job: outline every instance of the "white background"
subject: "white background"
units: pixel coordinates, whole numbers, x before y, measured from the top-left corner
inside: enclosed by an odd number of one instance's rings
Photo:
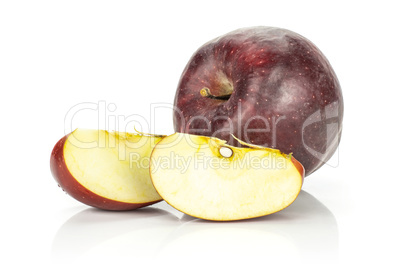
[[[169,267],[213,266],[236,267],[251,265],[279,267],[295,264],[304,267],[362,267],[369,264],[384,267],[401,265],[401,198],[402,180],[400,158],[402,44],[400,10],[396,1],[198,1],[79,1],[0,1],[1,180],[0,267],[19,267],[38,265],[49,267],[85,267],[152,267],[159,264]],[[306,179],[302,193],[292,206],[276,214],[253,220],[228,223],[207,222],[183,215],[163,202],[139,211],[119,213],[104,212],[82,205],[61,191],[50,174],[49,159],[54,144],[71,128],[114,128],[112,120],[122,120],[116,129],[131,131],[135,120],[155,133],[168,134],[173,132],[171,111],[167,108],[152,111],[152,103],[172,104],[177,84],[183,68],[194,51],[208,40],[238,28],[257,25],[277,26],[298,32],[313,41],[329,59],[340,80],[345,100],[344,131],[338,154],[328,164]],[[66,115],[80,103],[99,105],[99,109],[75,114],[72,125],[65,125]]]

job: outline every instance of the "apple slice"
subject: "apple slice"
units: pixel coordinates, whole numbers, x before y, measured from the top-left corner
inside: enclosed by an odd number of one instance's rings
[[[143,207],[162,200],[153,187],[149,174],[149,158],[155,144],[161,140],[164,136],[157,136],[97,130],[78,129],[59,140],[52,152],[50,162],[51,172],[61,188],[71,196],[84,204],[107,210],[129,210]]]
[[[189,215],[207,220],[224,221],[237,220],[257,217],[267,215],[282,210],[291,204],[297,197],[301,189],[304,176],[304,168],[294,157],[282,153],[278,150],[253,145],[241,142],[249,148],[241,148],[227,145],[225,141],[215,138],[178,133],[163,138],[155,147],[152,153],[150,163],[150,172],[152,181],[157,191],[165,201],[175,208]]]

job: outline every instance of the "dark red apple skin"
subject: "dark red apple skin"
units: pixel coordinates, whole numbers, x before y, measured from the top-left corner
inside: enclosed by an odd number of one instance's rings
[[[50,163],[51,172],[54,178],[58,184],[62,189],[64,191],[77,200],[87,205],[97,208],[105,210],[121,211],[132,210],[154,204],[162,200],[160,200],[153,202],[137,204],[133,203],[122,202],[113,200],[100,196],[81,185],[72,175],[69,171],[66,165],[64,157],[64,146],[70,133],[59,140],[54,147],[51,154]]]
[[[292,157],[292,162],[300,174],[302,179],[302,184],[304,183],[305,171],[304,167],[303,166],[295,157]]]
[[[228,141],[230,145],[241,146],[230,134],[234,135],[240,139],[249,143],[278,149],[287,154],[292,153],[304,167],[306,176],[310,175],[330,159],[338,146],[342,131],[343,110],[344,104],[340,85],[334,71],[326,58],[314,44],[299,34],[284,29],[267,27],[254,27],[237,30],[210,41],[197,50],[185,68],[179,82],[175,98],[174,126],[176,132],[217,137]],[[213,96],[227,95],[227,87],[232,88],[233,92],[228,100],[220,100],[201,96],[200,90],[205,87],[209,88]]]

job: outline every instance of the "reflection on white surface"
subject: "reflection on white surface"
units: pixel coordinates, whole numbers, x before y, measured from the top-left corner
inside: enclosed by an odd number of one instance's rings
[[[336,220],[330,211],[321,203],[311,195],[302,191],[296,201],[290,206],[284,210],[274,214],[259,218],[233,222],[213,222],[197,219],[179,212],[163,202],[150,207],[128,212],[108,212],[90,208],[82,211],[73,216],[61,226],[55,236],[52,247],[52,259],[57,264],[104,264],[122,262],[133,259],[139,261],[161,263],[178,260],[195,262],[199,265],[203,264],[207,265],[213,258],[215,264],[235,264],[239,265],[265,262],[285,264],[295,264],[301,261],[311,263],[324,264],[333,264],[337,263],[338,247],[338,230]]]

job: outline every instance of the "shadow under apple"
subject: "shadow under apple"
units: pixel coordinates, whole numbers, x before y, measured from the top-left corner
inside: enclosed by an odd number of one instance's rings
[[[258,218],[240,221],[226,222],[213,222],[194,218],[187,215],[182,216],[187,221],[171,233],[160,246],[158,253],[160,259],[169,259],[177,252],[189,260],[196,258],[200,251],[210,258],[220,259],[223,265],[227,265],[234,256],[248,256],[244,265],[250,265],[250,262],[260,263],[269,259],[270,263],[287,264],[292,265],[301,262],[315,264],[336,264],[338,257],[338,229],[335,217],[325,206],[309,193],[301,191],[296,201],[287,208],[277,213]],[[232,264],[240,264],[239,259]]]
[[[89,253],[103,246],[107,247],[116,240],[123,240],[121,245],[117,244],[116,249],[125,247],[128,250],[134,249],[134,255],[140,249],[147,250],[151,248],[143,246],[146,244],[159,244],[158,238],[163,237],[163,233],[168,233],[176,227],[179,219],[166,210],[153,207],[147,207],[132,211],[106,211],[93,208],[86,209],[74,215],[65,222],[58,230],[53,240],[51,253],[53,261],[59,263],[70,264],[83,261]],[[105,255],[113,255],[113,250]],[[162,218],[164,225],[160,224]],[[131,244],[126,242],[131,240]]]
[[[92,264],[114,259],[126,260],[134,258],[145,262],[151,259],[155,262],[164,262],[168,260],[183,261],[196,259],[207,264],[207,259],[199,257],[204,255],[222,260],[222,266],[233,256],[250,256],[244,259],[259,262],[269,257],[272,261],[276,260],[281,263],[288,261],[295,262],[310,260],[329,263],[336,262],[338,251],[338,230],[336,220],[332,213],[314,197],[303,190],[295,202],[287,208],[277,213],[263,217],[241,221],[227,222],[214,222],[202,220],[189,216],[175,210],[164,202],[159,203],[152,206],[133,211],[121,212],[112,212],[89,208],[74,215],[61,226],[54,238],[52,246],[52,259],[57,263],[71,264],[80,263]]]

